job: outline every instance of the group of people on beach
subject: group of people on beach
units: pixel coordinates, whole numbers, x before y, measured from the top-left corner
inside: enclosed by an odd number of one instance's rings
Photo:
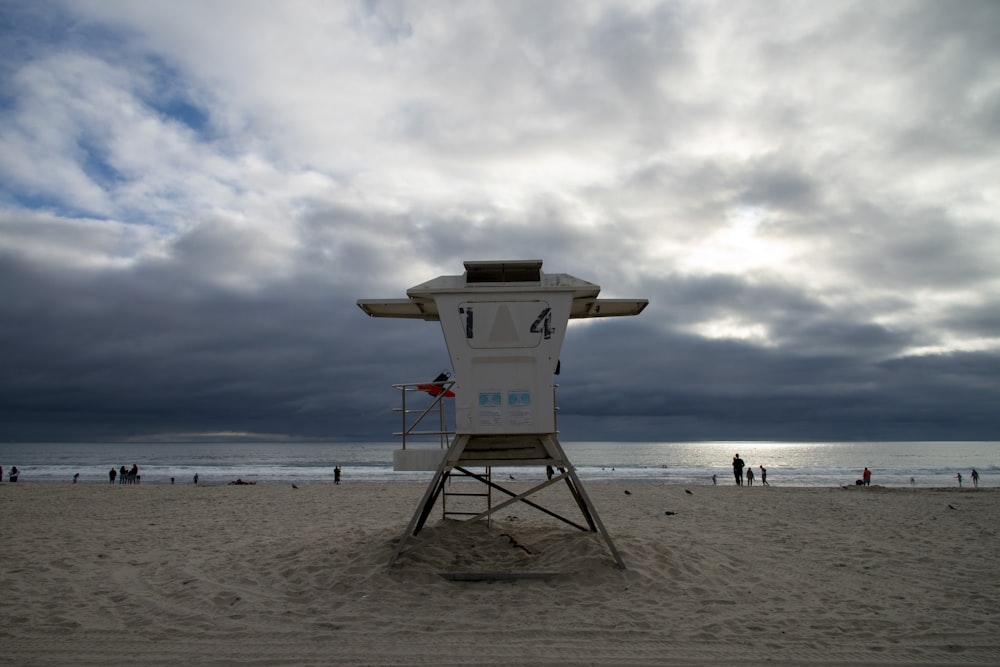
[[[737,486],[743,486],[745,481],[747,486],[753,486],[756,477],[752,467],[746,465],[745,461],[740,457],[739,453],[736,453],[732,462],[734,475]],[[767,479],[767,470],[763,465],[759,465],[762,486],[769,486]],[[714,484],[716,484],[716,477],[714,474],[712,478]]]
[[[16,466],[12,466],[8,474],[8,480],[13,483],[18,481],[18,479],[20,472]],[[4,467],[0,466],[0,482],[4,481],[3,480],[3,468]]]
[[[133,464],[130,470],[123,465],[117,470],[112,467],[109,472],[109,483],[114,484],[117,478],[119,484],[139,484],[141,480],[137,464]]]
[[[752,467],[747,465],[737,452],[732,463],[736,486],[743,486],[745,481],[746,486],[754,485],[755,475]],[[866,466],[860,479],[855,482],[859,486],[870,486],[872,473]],[[760,464],[761,485],[768,486],[767,478],[767,469]],[[977,489],[980,476],[976,469],[972,469],[970,476],[975,487]],[[963,476],[960,472],[956,475],[959,487],[962,487]],[[717,484],[717,477],[713,473],[712,478],[713,485]],[[910,480],[911,485],[916,482],[911,476]]]
[[[979,474],[977,470],[973,468],[970,476],[974,484],[974,488],[978,488]],[[962,475],[959,471],[956,475],[959,487],[961,488],[963,479]]]
[[[871,480],[871,472],[866,466],[863,471],[861,479],[856,481],[856,484],[860,486],[870,486]],[[973,482],[974,488],[978,488],[978,484],[980,476],[977,470],[973,468],[970,475]],[[960,471],[956,475],[958,486],[962,488],[963,477]],[[912,487],[916,482],[914,478],[910,477],[910,483]]]

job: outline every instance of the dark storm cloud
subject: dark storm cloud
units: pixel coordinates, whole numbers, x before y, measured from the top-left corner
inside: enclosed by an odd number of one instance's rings
[[[247,234],[241,244],[236,230],[203,225],[168,246],[165,257],[122,267],[53,267],[31,262],[10,252],[0,253],[0,276],[7,295],[2,306],[2,363],[7,371],[0,382],[5,430],[9,438],[55,437],[80,439],[199,432],[234,431],[332,437],[379,436],[390,432],[388,404],[393,398],[389,384],[403,379],[391,372],[414,354],[431,362],[408,379],[419,380],[437,373],[448,361],[433,334],[414,330],[413,323],[374,323],[354,305],[376,264],[353,271],[330,265],[327,273],[313,260],[311,272],[292,271],[284,278],[255,284],[240,273],[240,267],[257,261],[266,266],[268,248]],[[371,346],[374,334],[383,345]]]
[[[66,276],[64,280],[39,275],[14,262],[4,261],[4,283],[20,291],[19,303],[5,306],[3,362],[8,371],[1,382],[6,430],[13,437],[71,429],[77,415],[90,415],[75,437],[113,437],[118,435],[218,431],[251,431],[305,436],[346,437],[374,434],[359,414],[385,425],[390,412],[377,410],[392,399],[388,385],[401,379],[390,372],[413,354],[436,361],[422,372],[435,375],[444,359],[433,338],[420,336],[393,322],[376,332],[383,347],[372,349],[373,326],[354,304],[355,296],[330,291],[329,286],[296,279],[249,295],[224,289],[188,289],[183,278],[167,269],[113,276]],[[384,402],[374,398],[373,392],[386,391]]]
[[[606,327],[589,327],[583,336],[572,335],[563,356],[563,372],[560,377],[560,429],[568,439],[616,439],[647,438],[657,440],[712,439],[955,439],[957,432],[971,439],[990,439],[997,423],[993,408],[1000,395],[990,375],[1000,361],[998,354],[974,353],[880,360],[846,350],[797,354],[724,340],[715,341],[655,331],[642,325],[637,333],[609,323]],[[620,347],[634,352],[630,355],[609,354],[609,350]],[[863,349],[867,342],[862,335],[856,345]]]
[[[249,431],[307,437],[386,437],[391,431],[392,382],[422,380],[449,364],[438,326],[434,323],[368,319],[353,304],[359,296],[402,297],[408,284],[385,293],[386,279],[370,294],[362,284],[379,271],[375,263],[352,284],[316,271],[252,290],[207,286],[197,267],[214,265],[220,273],[243,252],[238,245],[214,246],[188,238],[178,242],[172,258],[130,269],[42,271],[6,254],[1,264],[3,281],[15,296],[4,305],[4,366],[10,370],[1,384],[7,432],[16,438],[43,432],[62,438],[230,431]],[[898,334],[831,310],[790,285],[756,285],[732,278],[679,278],[647,286],[652,305],[641,318],[572,325],[563,355],[561,423],[569,438],[602,432],[594,419],[637,416],[651,437],[863,437],[945,437],[944,427],[962,421],[967,432],[983,433],[991,418],[985,406],[999,395],[974,360],[998,361],[989,355],[941,356],[934,365],[892,356],[909,342]],[[730,315],[766,324],[779,347],[705,339],[683,332],[688,323]]]
[[[865,285],[900,289],[916,298],[920,289],[938,289],[981,284],[985,287],[993,281],[994,267],[991,254],[995,251],[993,223],[956,220],[954,215],[942,209],[914,209],[901,201],[898,206],[890,209],[866,205],[817,221],[816,238],[832,237],[833,242],[827,244],[829,261],[843,265]]]

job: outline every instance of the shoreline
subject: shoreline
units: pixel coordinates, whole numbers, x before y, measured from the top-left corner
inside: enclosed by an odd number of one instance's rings
[[[0,496],[4,526],[0,554],[6,570],[0,620],[0,664],[106,664],[126,642],[128,659],[147,665],[510,664],[757,665],[952,665],[1000,663],[996,618],[1000,617],[999,498],[997,488],[767,487],[757,494],[731,485],[717,487],[584,481],[585,488],[628,568],[619,570],[599,534],[575,530],[520,503],[503,509],[490,524],[442,521],[439,501],[421,534],[409,538],[395,568],[385,566],[427,486],[420,482],[231,486],[217,483],[195,493],[171,484],[140,484],[126,495],[97,492],[98,484],[58,482],[3,483]],[[565,487],[554,485],[538,501],[570,517],[576,508]],[[525,578],[505,581],[448,581],[441,574],[501,572]]]
[[[711,486],[713,474],[721,485],[733,479],[731,462],[734,452],[739,450],[757,473],[759,463],[767,468],[768,480],[773,486],[826,487],[854,483],[866,465],[873,472],[872,483],[896,487],[909,487],[912,478],[919,487],[955,487],[958,472],[968,478],[975,467],[982,475],[981,486],[1000,486],[1000,442],[958,443],[832,443],[828,444],[750,443],[658,443],[580,442],[565,445],[578,475],[587,483],[605,480]],[[18,465],[25,480],[68,482],[79,472],[81,481],[107,483],[109,467],[139,465],[144,483],[168,483],[172,476],[178,484],[190,483],[197,472],[203,482],[229,482],[239,477],[264,483],[308,483],[333,482],[336,466],[342,466],[344,481],[429,481],[430,473],[394,471],[391,461],[399,442],[344,446],[240,444],[220,446],[174,444],[167,446],[82,446],[53,444],[40,447],[0,446],[2,463]],[[520,478],[541,478],[540,470],[513,468],[508,470],[494,466],[495,479],[507,478],[509,472]]]
[[[58,487],[71,486],[102,487],[182,487],[187,488],[239,486],[253,486],[267,488],[296,487],[375,486],[393,485],[426,487],[430,481],[430,475],[426,482],[409,479],[396,480],[376,478],[348,477],[338,484],[331,480],[254,480],[248,477],[242,484],[233,484],[234,480],[217,480],[201,478],[197,484],[189,480],[172,483],[168,480],[149,480],[136,484],[125,484],[102,482],[94,480],[64,481],[45,479],[37,480],[22,478],[17,482],[0,482],[0,488],[10,485]],[[896,485],[872,484],[868,487],[851,483],[804,485],[783,484],[778,482],[764,486],[758,482],[751,486],[737,486],[729,479],[716,485],[710,483],[643,478],[627,478],[611,480],[605,478],[593,479],[582,477],[581,480],[586,487],[601,485],[648,487],[686,488],[703,490],[732,488],[737,489],[749,489],[750,494],[760,488],[764,493],[773,489],[798,490],[850,489],[910,492],[932,491],[977,492],[1000,491],[1000,486],[980,484],[977,488],[969,482],[960,487],[955,484],[949,486],[937,485]],[[525,487],[543,480],[539,478],[523,478],[517,484]]]

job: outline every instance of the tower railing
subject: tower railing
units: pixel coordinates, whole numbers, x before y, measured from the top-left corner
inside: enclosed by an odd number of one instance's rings
[[[427,383],[399,383],[391,386],[401,392],[401,407],[392,409],[401,415],[402,426],[400,431],[394,432],[393,436],[401,438],[401,446],[405,451],[408,440],[422,439],[422,442],[437,436],[440,448],[447,448],[455,431],[448,428],[448,420],[443,400],[446,394],[455,384],[454,379],[440,383],[434,383],[435,387],[440,386],[441,390],[428,405],[421,407],[408,407],[407,395],[414,393],[426,394]],[[554,424],[557,423],[559,409],[556,395],[559,385],[552,384]],[[438,420],[437,429],[416,430],[428,417]]]
[[[455,384],[454,380],[437,383],[433,383],[435,387],[440,387],[440,392],[424,407],[414,406],[416,402],[407,400],[407,396],[417,392],[423,396],[430,396],[424,388],[428,383],[402,383],[392,385],[401,392],[401,407],[393,408],[394,412],[400,413],[402,425],[401,430],[392,434],[401,438],[402,449],[406,450],[408,441],[426,442],[437,437],[440,448],[447,448],[455,431],[448,428],[447,417],[444,401],[445,395]],[[428,418],[432,422],[436,420],[437,426],[425,423]],[[417,430],[422,424],[425,428]]]

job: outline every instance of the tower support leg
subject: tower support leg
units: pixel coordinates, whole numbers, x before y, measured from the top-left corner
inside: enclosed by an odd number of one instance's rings
[[[577,475],[573,466],[568,460],[557,439],[553,436],[549,436],[546,440],[546,446],[552,446],[554,450],[567,465],[568,482],[572,482],[574,489],[574,495],[578,503],[582,502],[581,509],[586,508],[585,516],[592,527],[596,527],[604,539],[615,560],[617,565],[620,569],[625,570],[626,566],[611,537],[605,527]]]
[[[388,563],[390,567],[394,564],[402,550],[409,536],[417,534],[422,528],[444,486],[446,479],[446,473],[453,467],[449,462],[453,460],[453,455],[463,450],[468,440],[468,435],[456,435],[451,445],[439,464],[431,481],[427,488],[423,497],[408,525]]]
[[[576,473],[554,435],[546,435],[542,441],[549,458],[527,461],[519,461],[515,463],[534,465],[554,463],[563,469],[559,477],[548,481],[520,494],[516,494],[492,482],[462,470],[462,454],[470,439],[470,435],[462,434],[456,436],[437,468],[433,477],[389,561],[388,566],[393,566],[410,536],[419,533],[443,490],[449,473],[453,468],[460,470],[486,484],[513,497],[474,518],[489,517],[494,512],[515,502],[523,502],[552,516],[582,530],[586,529],[526,499],[530,495],[564,478],[591,531],[600,533],[619,568],[623,570],[627,568],[622,558]]]

